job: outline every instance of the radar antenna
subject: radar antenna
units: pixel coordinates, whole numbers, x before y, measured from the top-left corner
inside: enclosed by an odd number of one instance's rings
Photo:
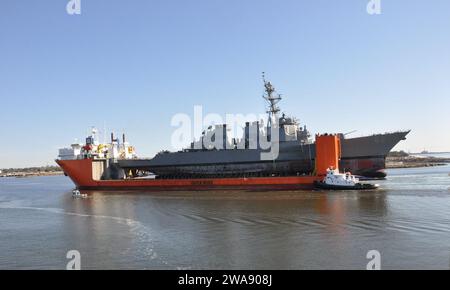
[[[275,89],[271,83],[270,81],[266,81],[265,77],[265,73],[263,71],[262,76],[263,80],[265,89],[265,93],[263,97],[269,104],[269,110],[267,111],[268,115],[268,121],[267,128],[269,129],[272,125],[273,122],[275,122],[275,125],[278,120],[278,113],[280,110],[277,104],[282,98],[281,99],[281,94],[275,94]]]

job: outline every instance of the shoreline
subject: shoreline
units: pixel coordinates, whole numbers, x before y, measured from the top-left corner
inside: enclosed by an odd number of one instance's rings
[[[427,167],[444,166],[450,164],[450,158],[425,157],[420,157],[407,156],[403,157],[386,157],[386,169],[403,168],[414,168]]]
[[[6,178],[10,177],[21,178],[29,177],[48,176],[53,176],[64,175],[64,172],[62,171],[54,171],[50,172],[13,172],[5,174],[0,174],[0,178]]]
[[[0,169],[0,177],[15,177],[20,178],[24,177],[45,176],[63,175],[65,173],[57,166],[41,166],[39,167],[35,167],[13,168],[6,168]]]

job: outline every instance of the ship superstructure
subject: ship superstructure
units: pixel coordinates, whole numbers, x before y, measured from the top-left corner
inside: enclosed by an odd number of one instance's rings
[[[62,160],[70,160],[87,158],[100,159],[132,159],[137,157],[135,151],[134,147],[127,142],[125,138],[125,134],[122,135],[122,142],[111,133],[111,140],[109,144],[105,142],[101,143],[99,142],[98,131],[95,127],[91,127],[91,135],[87,136],[85,140],[85,144],[77,143],[73,143],[70,148],[63,148],[59,149],[58,158]]]

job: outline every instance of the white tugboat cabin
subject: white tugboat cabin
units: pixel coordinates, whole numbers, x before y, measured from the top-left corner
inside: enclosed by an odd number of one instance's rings
[[[349,172],[344,173],[340,173],[338,169],[329,168],[325,177],[322,181],[317,181],[314,183],[317,188],[325,189],[340,190],[355,190],[374,189],[378,188],[378,184],[361,184],[358,178],[353,175]]]
[[[324,181],[325,183],[330,185],[345,186],[355,186],[358,182],[359,184],[359,179],[357,178],[349,172],[344,173],[340,173],[337,169],[330,168],[327,170],[327,174]]]

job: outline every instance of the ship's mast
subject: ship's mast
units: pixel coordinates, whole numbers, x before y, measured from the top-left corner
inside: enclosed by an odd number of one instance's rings
[[[265,80],[265,74],[263,71],[262,76],[263,80],[265,89],[265,93],[263,97],[269,104],[269,110],[267,111],[268,115],[268,121],[267,128],[269,131],[271,127],[277,123],[278,119],[278,113],[280,110],[278,106],[277,105],[278,102],[282,99],[280,94],[275,94],[275,89],[271,83],[271,82]]]

